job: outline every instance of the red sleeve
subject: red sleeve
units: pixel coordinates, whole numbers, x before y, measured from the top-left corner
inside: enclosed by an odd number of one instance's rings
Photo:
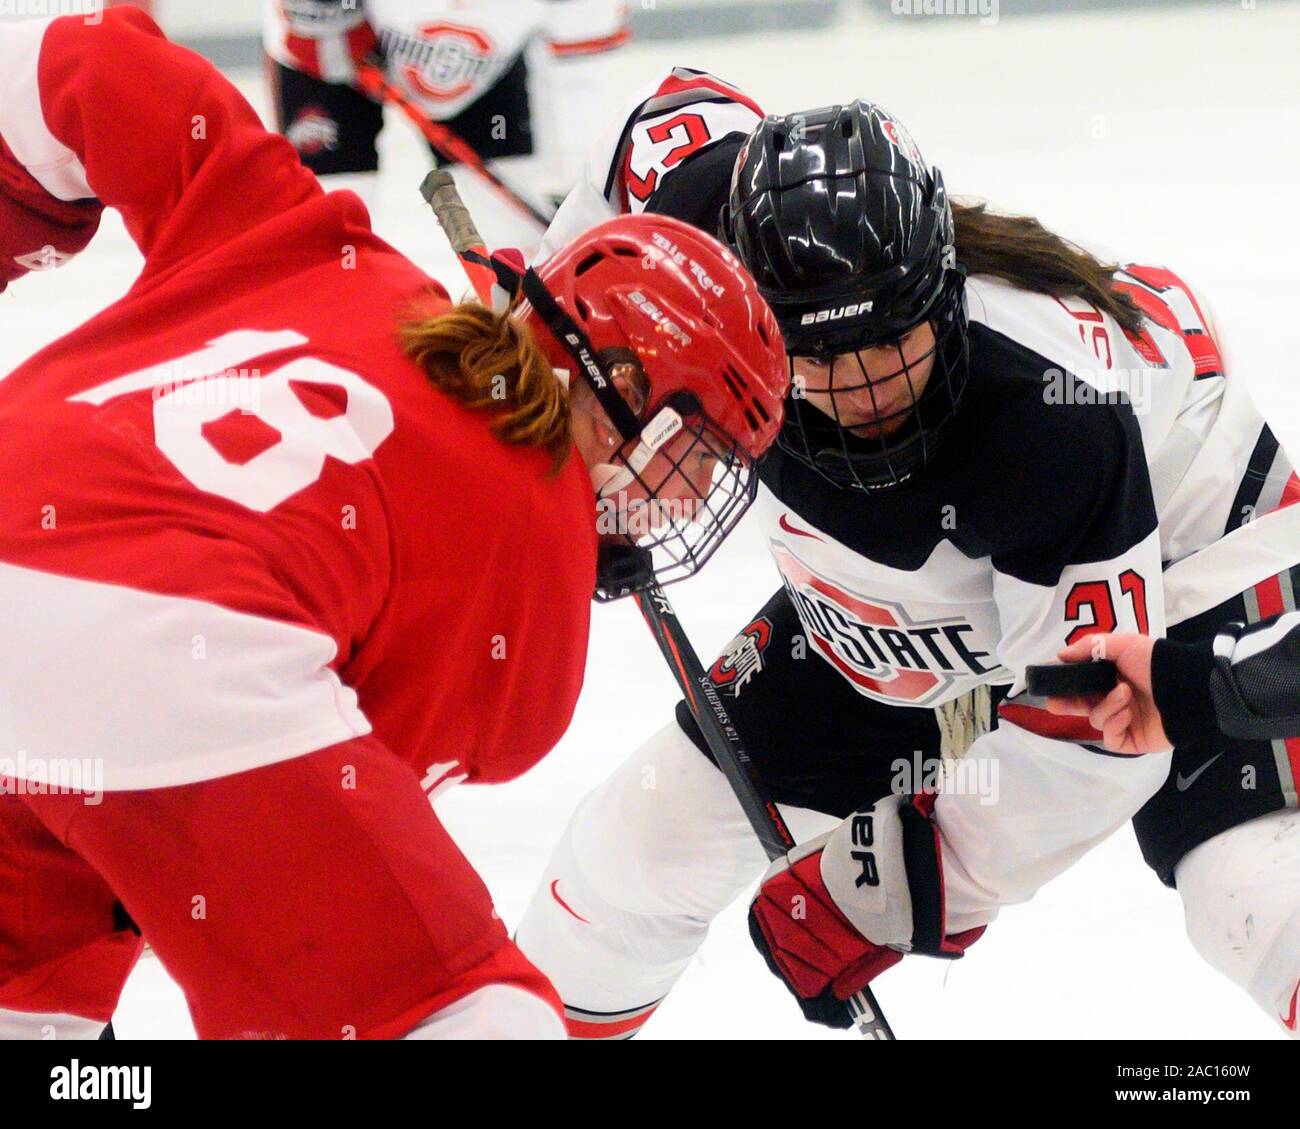
[[[75,17],[0,24],[0,187],[4,197],[0,213],[0,250],[5,280],[23,272],[17,258],[49,243],[61,251],[78,251],[92,235],[99,205],[116,207],[146,259],[146,276],[198,256],[321,191],[286,141],[266,132],[250,105],[210,63],[165,39],[148,15],[132,7],[110,10],[94,23]],[[74,203],[92,196],[98,203]]]
[[[52,269],[84,249],[98,228],[102,207],[94,200],[62,201],[50,195],[16,158],[0,137],[0,292],[4,291],[9,282],[32,270]]]

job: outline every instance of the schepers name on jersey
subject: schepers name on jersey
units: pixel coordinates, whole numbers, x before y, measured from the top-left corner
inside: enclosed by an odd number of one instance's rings
[[[814,648],[859,692],[876,700],[915,706],[936,706],[1002,670],[996,658],[979,644],[977,629],[961,615],[914,621],[901,604],[849,591],[845,586],[816,573],[782,546],[772,547],[794,606]]]

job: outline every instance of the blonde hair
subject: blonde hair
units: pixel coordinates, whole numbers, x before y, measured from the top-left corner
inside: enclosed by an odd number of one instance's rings
[[[439,315],[412,318],[401,327],[399,340],[405,354],[424,370],[431,382],[444,393],[470,408],[497,411],[490,428],[505,443],[542,448],[553,458],[553,472],[561,470],[572,447],[569,396],[529,327],[520,321],[470,301]]]

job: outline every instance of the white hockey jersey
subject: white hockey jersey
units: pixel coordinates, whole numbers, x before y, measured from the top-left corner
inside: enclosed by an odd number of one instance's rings
[[[816,646],[862,694],[899,704],[933,707],[986,682],[1016,683],[1028,662],[1052,661],[1064,642],[1093,630],[1162,630],[1216,606],[1300,559],[1300,488],[1295,473],[1239,381],[1230,378],[1203,302],[1167,269],[1131,265],[1116,277],[1149,317],[1143,335],[1131,338],[1109,317],[1081,301],[1025,292],[994,278],[969,279],[966,302],[979,373],[968,392],[967,434],[979,447],[926,470],[923,483],[868,498],[837,490],[778,451],[766,461],[764,510],[771,546]],[[542,255],[612,214],[660,209],[715,231],[740,146],[762,117],[761,109],[739,90],[705,72],[677,67],[607,128],[589,153],[582,181],[564,202],[544,241]]]
[[[934,460],[902,487],[867,494],[838,489],[779,449],[764,459],[762,514],[771,550],[811,645],[857,692],[878,701],[906,707],[939,707],[984,684],[1010,687],[998,728],[975,741],[966,760],[987,762],[1001,782],[998,801],[945,792],[935,809],[944,840],[950,930],[987,923],[1000,905],[1022,901],[1132,816],[1166,779],[1170,757],[1116,758],[1102,752],[1084,719],[1056,717],[1023,692],[1026,665],[1054,661],[1061,646],[1094,632],[1139,631],[1157,635],[1244,592],[1266,592],[1300,557],[1300,488],[1294,468],[1225,361],[1204,304],[1175,273],[1131,264],[1115,276],[1148,316],[1143,334],[1129,337],[1113,319],[1079,300],[1058,300],[982,276],[967,281],[971,378],[957,421]],[[544,253],[612,213],[661,209],[716,233],[736,157],[762,112],[713,76],[678,68],[603,135],[543,244]]]
[[[263,36],[265,49],[273,60],[336,84],[353,82],[356,62],[378,46],[389,79],[435,121],[452,119],[492,88],[528,50],[533,77],[534,115],[544,108],[543,136],[550,137],[562,163],[577,167],[599,121],[609,79],[609,55],[629,39],[625,0],[265,0]]]

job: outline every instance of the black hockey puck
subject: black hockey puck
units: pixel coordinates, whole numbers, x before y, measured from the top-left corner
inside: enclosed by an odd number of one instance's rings
[[[1043,697],[1064,697],[1087,696],[1107,693],[1117,685],[1117,669],[1114,662],[1107,659],[1083,663],[1062,663],[1029,665],[1026,669],[1027,690],[1031,695]]]

